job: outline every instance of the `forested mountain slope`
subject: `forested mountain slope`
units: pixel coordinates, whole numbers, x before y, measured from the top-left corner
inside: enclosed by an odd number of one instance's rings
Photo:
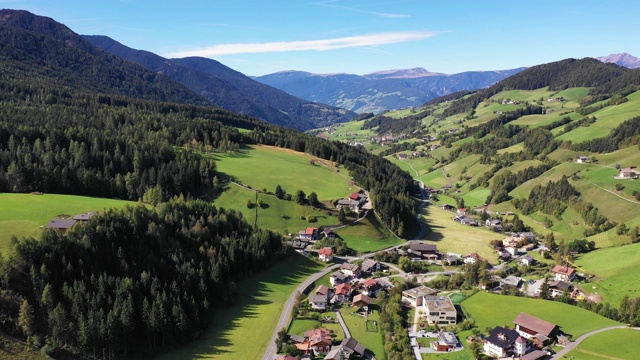
[[[329,125],[333,123],[346,121],[355,116],[354,112],[322,104],[312,102],[295,97],[275,88],[256,81],[211,59],[201,58],[167,59],[147,51],[131,49],[105,36],[86,36],[82,36],[96,46],[116,56],[138,64],[154,72],[166,75],[196,92],[216,105],[227,110],[260,118],[268,122],[300,130],[305,130]]]

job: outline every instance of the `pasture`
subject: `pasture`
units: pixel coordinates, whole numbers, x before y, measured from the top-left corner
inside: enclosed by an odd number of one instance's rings
[[[342,167],[336,170],[330,162],[305,154],[286,149],[267,146],[248,146],[239,152],[223,154],[209,154],[216,162],[218,172],[222,173],[236,179],[239,182],[260,190],[265,189],[271,192],[275,191],[276,186],[280,185],[287,193],[294,195],[299,190],[303,190],[307,195],[312,192],[316,192],[320,200],[333,200],[345,197],[359,189],[351,179],[347,170]],[[313,159],[315,164],[310,164]]]
[[[80,213],[95,212],[111,208],[121,208],[127,205],[136,206],[135,202],[101,198],[67,195],[47,194],[39,195],[8,193],[0,193],[0,252],[7,254],[10,249],[10,240],[13,235],[19,237],[32,236],[38,238],[41,232],[41,227],[46,225],[51,220],[63,215],[73,216]]]
[[[500,295],[483,292],[478,292],[461,302],[465,309],[475,321],[475,326],[482,331],[497,326],[512,325],[513,321],[521,311],[536,317],[557,324],[564,333],[571,335],[573,339],[592,330],[621,324],[579,307],[558,302],[530,298]],[[488,309],[499,309],[499,311],[488,311]]]
[[[369,211],[366,217],[360,221],[351,225],[335,230],[335,232],[347,243],[348,247],[353,249],[360,253],[371,252],[403,243],[405,241],[397,238],[380,223],[372,211]]]
[[[357,340],[378,359],[386,360],[386,355],[384,351],[383,340],[383,334],[381,330],[375,331],[375,327],[370,324],[368,326],[364,317],[353,313],[358,309],[345,305],[340,311],[343,319],[352,337]],[[380,319],[379,307],[374,303],[370,306],[371,312],[368,317],[369,322],[376,321],[379,325]]]
[[[564,356],[569,359],[594,360],[605,360],[632,359],[636,358],[640,352],[640,331],[632,329],[613,329],[597,334],[593,335],[587,338],[571,351]]]
[[[298,254],[294,254],[254,277],[250,278],[238,283],[238,292],[236,304],[230,307],[218,309],[213,316],[213,323],[200,339],[163,355],[159,356],[160,359],[235,359],[258,359],[262,358],[280,315],[283,306],[289,296],[304,279],[313,273],[322,269],[323,265]]]

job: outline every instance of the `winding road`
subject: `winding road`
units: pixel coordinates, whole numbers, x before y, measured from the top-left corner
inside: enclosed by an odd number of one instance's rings
[[[552,359],[560,359],[569,352],[579,345],[582,341],[591,336],[597,334],[607,331],[615,329],[629,329],[640,330],[640,328],[636,327],[620,326],[611,326],[613,327],[608,327],[595,330],[587,333],[579,337],[574,341],[568,343],[565,348],[552,356]]]

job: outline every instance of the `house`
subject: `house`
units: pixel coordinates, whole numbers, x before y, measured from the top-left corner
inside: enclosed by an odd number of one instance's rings
[[[419,254],[421,258],[432,259],[438,259],[437,246],[433,244],[428,244],[424,242],[411,242],[410,247],[410,252],[415,254]]]
[[[295,241],[291,240],[286,242],[287,244],[296,250],[304,250],[306,247],[308,243],[307,242],[299,241]]]
[[[370,297],[374,297],[379,293],[382,288],[382,286],[374,279],[368,279],[362,283],[362,288],[361,292],[366,295]]]
[[[366,295],[362,294],[357,294],[359,295],[354,296],[352,306],[367,309],[370,303],[370,297]]]
[[[480,262],[484,260],[480,255],[476,253],[472,253],[464,257],[463,262],[466,264],[474,264],[478,262]]]
[[[312,350],[315,354],[324,353],[322,354],[328,353],[330,349],[332,344],[331,332],[326,329],[315,329],[307,332],[305,335],[308,340],[309,345],[309,349]]]
[[[283,355],[275,359],[278,360],[297,360],[297,358],[293,356],[289,355]]]
[[[343,283],[336,286],[335,291],[334,298],[333,296],[332,302],[335,304],[339,304],[344,302],[348,302],[350,299],[352,288],[350,284],[348,283]]]
[[[406,154],[399,154],[398,157],[399,160],[403,160],[407,159],[408,155]]]
[[[340,271],[336,271],[330,275],[330,282],[331,286],[335,286],[349,281],[352,277]]]
[[[380,263],[372,259],[365,259],[361,265],[361,268],[363,272],[370,273],[370,274],[375,272],[380,271]]]
[[[438,341],[432,341],[430,344],[431,349],[435,351],[442,352],[449,352],[454,350],[458,345],[458,340],[456,336],[453,332],[446,332],[440,331],[438,334]]]
[[[328,229],[324,229],[322,233],[325,238],[332,240],[336,238],[336,234],[333,232],[331,228],[326,228]]]
[[[317,310],[325,311],[327,307],[327,296],[325,295],[315,295],[315,294],[309,296],[309,305],[310,303],[312,309]]]
[[[508,276],[502,280],[501,284],[503,288],[508,289],[519,289],[524,282],[524,279],[511,275]]]
[[[322,295],[326,297],[328,297],[329,293],[330,290],[328,286],[324,285],[319,285],[314,292],[315,295]]]
[[[318,232],[318,228],[313,228],[309,227],[311,228],[307,228],[304,230],[300,230],[299,233],[299,238],[304,241],[315,241],[317,238]]]
[[[555,280],[558,280],[568,282],[575,280],[576,276],[575,270],[572,268],[567,266],[557,265],[556,265],[553,270],[555,274]]]
[[[463,217],[465,218],[460,219],[460,223],[463,225],[472,226],[477,226],[477,222],[475,219],[469,218]]]
[[[630,166],[632,167],[622,168],[619,171],[619,178],[630,179],[638,179],[640,176],[640,172],[636,171],[636,167],[634,166]]]
[[[361,200],[361,196],[360,193],[357,192],[353,192],[349,197],[350,200],[355,201],[359,201]]]
[[[329,262],[333,260],[333,252],[332,248],[328,247],[324,247],[324,248],[318,250],[318,259],[323,262]]]
[[[54,219],[49,222],[46,226],[46,227],[56,229],[62,233],[63,234],[74,226],[77,222],[77,220],[72,220]]]
[[[588,163],[589,161],[589,157],[587,156],[579,156],[576,158],[576,162],[579,163]]]
[[[422,306],[424,296],[437,295],[438,291],[434,289],[430,288],[426,286],[420,286],[415,288],[409,289],[402,292],[402,301],[410,305],[411,307],[416,308]]]
[[[456,214],[459,216],[468,214],[467,213],[467,209],[465,208],[458,208],[456,212]]]
[[[332,347],[330,351],[327,354],[324,359],[339,360],[347,360],[352,358],[354,354],[358,354],[359,358],[363,358],[366,348],[356,340],[351,337],[347,337],[337,346]]]
[[[560,326],[521,312],[513,322],[516,326],[515,330],[523,337],[530,340],[539,345],[544,345],[548,340],[556,337]]]
[[[510,256],[514,257],[518,255],[518,249],[516,247],[508,246],[510,247],[505,247],[504,250],[510,254]]]
[[[361,266],[356,264],[347,263],[343,263],[340,267],[341,272],[354,278],[359,278],[361,275]]]
[[[504,262],[508,262],[512,260],[512,255],[507,251],[503,249],[500,249],[496,252],[498,252],[498,257],[500,261]]]
[[[85,222],[89,221],[92,217],[96,215],[95,212],[89,212],[85,214],[78,214],[73,217],[73,220]]]
[[[563,281],[554,280],[554,281],[549,282],[549,288],[551,291],[551,296],[555,298],[556,297],[561,295],[566,291],[571,291],[571,285]]]
[[[441,296],[424,296],[422,302],[422,308],[429,324],[448,325],[455,325],[457,322],[457,312],[449,297]]]
[[[518,234],[518,237],[523,240],[528,240],[526,241],[531,242],[535,241],[535,234],[531,232],[522,232]]]
[[[443,257],[443,261],[448,265],[457,265],[460,259],[460,256],[456,254],[448,254]]]
[[[504,358],[510,355],[516,355],[516,342],[518,345],[519,355],[524,355],[526,352],[526,341],[521,337],[517,331],[500,327],[496,327],[491,331],[490,335],[486,338],[483,351],[493,357]]]
[[[529,255],[525,255],[518,258],[518,262],[523,265],[530,266],[534,265],[536,261],[535,260],[534,258]]]
[[[448,211],[452,211],[456,208],[454,206],[446,204],[445,204],[441,206],[441,209],[444,210]]]
[[[343,206],[347,206],[352,211],[357,213],[361,210],[359,209],[360,205],[360,202],[355,200],[347,199],[340,199],[337,204],[337,208],[339,209]]]

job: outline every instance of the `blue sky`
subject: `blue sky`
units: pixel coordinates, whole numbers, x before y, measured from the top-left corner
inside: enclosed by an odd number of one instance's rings
[[[421,67],[433,72],[452,73],[476,70],[499,70],[539,64],[567,58],[593,57],[624,52],[640,57],[637,20],[640,9],[640,1],[561,0],[551,1],[504,1],[356,0],[347,1],[339,0],[211,0],[207,1],[127,0],[0,0],[0,7],[26,10],[55,19],[81,34],[106,35],[132,48],[147,50],[168,57],[201,56],[209,57],[247,75],[261,75],[287,70],[301,70],[317,73],[341,73],[364,74],[382,70]]]

